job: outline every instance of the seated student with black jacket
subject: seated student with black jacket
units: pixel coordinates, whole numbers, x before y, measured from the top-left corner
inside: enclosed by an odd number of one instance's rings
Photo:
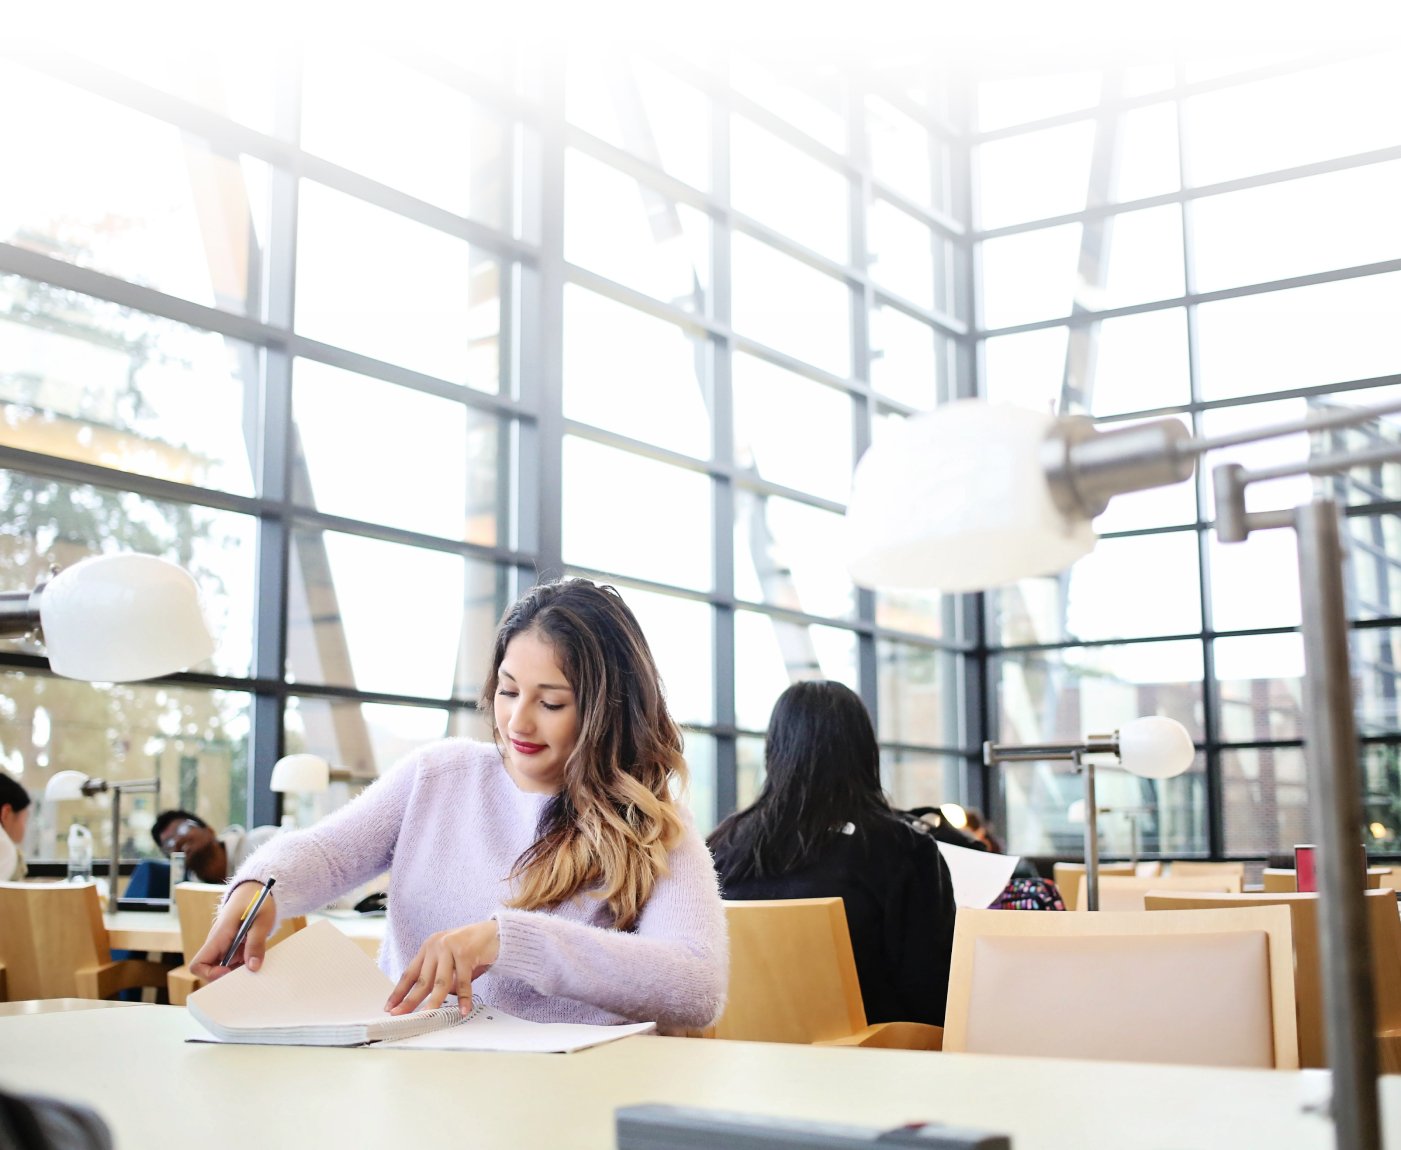
[[[955,916],[952,883],[933,836],[917,830],[891,808],[881,788],[878,745],[870,718],[858,695],[838,682],[800,682],[785,690],[773,709],[766,737],[764,786],[754,805],[725,819],[708,839],[726,900],[746,900],[838,896],[843,899],[868,1023],[906,1021],[943,1025]]]

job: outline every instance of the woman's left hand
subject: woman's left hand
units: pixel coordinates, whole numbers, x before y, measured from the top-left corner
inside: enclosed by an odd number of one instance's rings
[[[429,936],[395,987],[384,1008],[395,1015],[440,1007],[449,993],[458,995],[464,1016],[471,1011],[471,983],[496,960],[499,952],[499,935],[497,923],[491,919]]]

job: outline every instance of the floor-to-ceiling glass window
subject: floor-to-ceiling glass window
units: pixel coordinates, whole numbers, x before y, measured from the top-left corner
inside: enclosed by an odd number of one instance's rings
[[[1401,215],[1401,68],[1393,51],[1322,59],[1259,57],[1236,65],[1222,54],[1173,66],[1133,66],[984,82],[979,88],[974,139],[981,387],[990,399],[1120,422],[1167,415],[1206,437],[1292,419],[1334,405],[1360,406],[1391,399],[1401,381]],[[1277,530],[1226,546],[1214,538],[1210,468],[1228,460],[1262,468],[1330,451],[1330,436],[1300,436],[1208,454],[1194,482],[1116,500],[1095,524],[1103,537],[1093,554],[1060,576],[1026,581],[986,596],[995,736],[1007,742],[1066,741],[1146,713],[1168,715],[1184,723],[1201,749],[1194,769],[1179,779],[1157,783],[1106,771],[1100,789],[1106,849],[1127,853],[1135,829],[1148,852],[1263,857],[1310,839],[1300,723],[1300,607],[1292,536]],[[1395,850],[1401,836],[1395,641],[1399,619],[1396,467],[1390,465],[1328,483],[1348,507],[1350,617],[1373,849]],[[1084,830],[1070,816],[1082,782],[1050,764],[1017,764],[1001,772],[1003,814],[1013,850],[1076,855]],[[1292,507],[1310,496],[1310,480],[1296,478],[1249,489],[1250,509]],[[1348,436],[1349,444],[1398,439],[1398,420],[1387,416]]]
[[[856,590],[841,563],[841,517],[853,462],[886,424],[972,388],[965,151],[943,85],[744,54],[681,56],[660,51],[559,53],[449,38],[419,51],[323,41],[257,52],[49,49],[0,61],[0,147],[9,175],[0,188],[0,481],[5,489],[4,589],[29,588],[48,566],[115,549],[164,554],[196,574],[219,645],[209,662],[159,682],[111,686],[56,679],[33,644],[0,643],[0,764],[36,796],[59,768],[116,780],[159,777],[161,794],[127,797],[120,846],[126,858],[154,852],[147,829],[158,806],[184,806],[216,825],[277,817],[268,777],[279,754],[312,750],[333,764],[332,790],[297,812],[304,819],[339,805],[417,743],[486,729],[473,707],[499,613],[534,579],[576,573],[615,582],[643,622],[686,736],[692,804],[702,828],[753,795],[762,777],[762,732],[776,694],[798,677],[837,678],[859,689],[877,716],[889,789],[902,806],[962,797],[972,741],[966,665],[979,637],[954,600]],[[99,857],[109,848],[105,799],[41,806],[25,849],[31,859],[61,859],[70,822],[90,824]]]

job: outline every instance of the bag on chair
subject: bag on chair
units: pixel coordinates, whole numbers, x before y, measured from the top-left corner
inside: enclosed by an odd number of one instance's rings
[[[988,909],[1037,910],[1056,910],[1063,911],[1067,909],[1058,888],[1052,880],[1041,878],[1013,878]]]

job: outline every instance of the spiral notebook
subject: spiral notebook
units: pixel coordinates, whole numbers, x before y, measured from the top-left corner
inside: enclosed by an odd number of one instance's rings
[[[190,994],[186,1004],[190,1014],[219,1042],[248,1044],[389,1047],[411,1049],[569,1052],[656,1029],[652,1022],[616,1026],[530,1022],[496,1009],[474,998],[472,1011],[464,1017],[455,1005],[397,1016],[387,1015],[382,1008],[394,985],[360,947],[329,922],[323,920],[297,932],[267,952],[260,972],[252,973],[243,966]]]

